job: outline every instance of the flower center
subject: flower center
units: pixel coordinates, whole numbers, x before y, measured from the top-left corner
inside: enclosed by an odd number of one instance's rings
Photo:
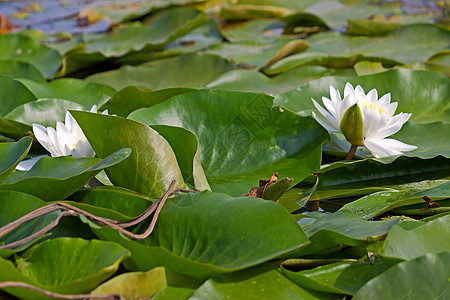
[[[379,114],[388,113],[385,110],[385,108],[373,103],[370,103],[366,101],[359,101],[361,107],[367,107],[371,110],[378,110]]]

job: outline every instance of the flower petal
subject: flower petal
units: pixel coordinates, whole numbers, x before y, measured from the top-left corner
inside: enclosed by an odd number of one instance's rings
[[[335,128],[326,120],[326,121],[319,117],[313,112],[312,111],[312,115],[316,121],[328,131],[335,132],[339,132],[339,129]]]
[[[381,157],[395,155],[399,155],[403,154],[402,151],[410,151],[418,148],[417,146],[406,144],[397,140],[393,139],[379,139],[381,140],[365,141],[365,145],[375,157]]]
[[[327,122],[328,122],[330,126],[336,128],[333,130],[339,130],[339,123],[337,119],[333,116],[326,110],[321,106],[313,99],[312,100],[314,105],[325,118]]]

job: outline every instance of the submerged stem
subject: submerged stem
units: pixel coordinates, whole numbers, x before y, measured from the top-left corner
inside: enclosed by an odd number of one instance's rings
[[[350,149],[345,158],[345,160],[352,160],[352,158],[353,158],[358,146],[352,144]]]

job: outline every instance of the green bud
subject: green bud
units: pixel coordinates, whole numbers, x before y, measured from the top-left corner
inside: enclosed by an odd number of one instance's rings
[[[340,124],[340,129],[343,134],[347,140],[353,145],[361,146],[364,145],[363,126],[362,113],[357,103],[352,106],[345,112]]]

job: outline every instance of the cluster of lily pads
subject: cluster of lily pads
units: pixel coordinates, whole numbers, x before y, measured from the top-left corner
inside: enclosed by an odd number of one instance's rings
[[[107,18],[114,26],[108,33],[55,36],[32,30],[0,36],[0,299],[46,299],[84,293],[80,298],[108,297],[167,299],[421,299],[448,298],[450,269],[450,103],[450,30],[439,22],[440,14],[402,15],[399,4],[381,5],[381,1],[300,1],[276,0],[254,1],[137,1],[103,2],[83,11],[90,22]],[[346,155],[352,145],[355,151],[353,158]]]

